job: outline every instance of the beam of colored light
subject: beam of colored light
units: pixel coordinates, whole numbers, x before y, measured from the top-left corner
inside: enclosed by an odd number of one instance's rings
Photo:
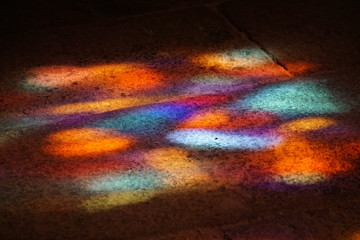
[[[203,94],[205,95],[200,95],[192,97],[185,98],[177,101],[176,103],[183,105],[187,107],[206,107],[219,104],[227,103],[233,101],[234,97],[233,95],[229,94]]]
[[[239,49],[221,52],[219,53],[202,54],[204,55],[194,57],[193,60],[197,64],[208,67],[216,67],[222,69],[230,69],[243,68],[256,67],[268,63],[272,61],[262,50],[255,48],[245,48],[243,49]]]
[[[164,181],[165,175],[159,172],[147,170],[142,171],[130,171],[121,173],[106,175],[101,177],[95,178],[87,185],[87,190],[94,192],[113,192],[135,190],[147,190],[159,188],[164,186]]]
[[[223,74],[233,77],[240,77],[244,79],[247,79],[248,82],[255,81],[259,81],[263,83],[266,82],[276,82],[286,80],[292,77],[294,77],[285,70],[274,63],[272,62],[273,63],[268,63],[263,65],[252,68],[236,68],[224,69],[218,70]]]
[[[254,93],[249,95],[244,99],[239,100],[233,105],[242,109],[247,109],[261,111],[267,111],[286,116],[311,115],[312,114],[325,114],[342,113],[349,110],[347,105],[336,99],[328,90],[317,83],[313,82],[290,82],[281,84],[271,85],[263,88]]]
[[[149,106],[139,109],[107,119],[98,122],[92,125],[96,127],[109,128],[119,130],[119,131],[131,134],[140,135],[152,134],[167,129],[169,125],[184,118],[190,114],[194,109],[191,103],[186,104],[172,103],[166,103],[162,104]]]
[[[208,181],[209,177],[206,173],[201,170],[197,161],[188,156],[188,152],[186,150],[175,148],[159,148],[147,152],[145,156],[146,162],[149,165],[153,168],[166,173],[171,176],[164,180],[170,185],[175,186],[189,185],[197,183],[203,183]]]
[[[76,129],[65,130],[58,132],[52,134],[45,139],[47,143],[44,147],[44,151],[50,154],[65,157],[88,156],[103,154],[116,151],[120,151],[124,150],[128,148],[134,143],[134,139],[129,137],[116,134],[112,132],[100,129],[84,128]]]
[[[287,131],[296,132],[301,132],[312,131],[321,129],[336,125],[336,121],[333,120],[328,118],[318,117],[310,117],[308,118],[304,118],[295,120],[284,124],[280,127],[282,131],[289,132]]]
[[[210,130],[196,129],[181,129],[169,133],[166,137],[170,142],[186,146],[187,147],[198,149],[217,149],[240,150],[257,150],[266,149],[277,145],[281,142],[281,138],[279,136],[270,134],[264,134],[260,135],[245,133],[236,133],[221,131]]]
[[[108,210],[116,207],[128,205],[146,201],[150,199],[156,195],[156,191],[143,190],[141,191],[127,191],[116,193],[111,193],[92,197],[82,202],[81,207],[89,212],[95,212]]]
[[[23,84],[24,87],[28,89],[36,89],[38,90],[56,88],[61,88],[65,87],[75,89],[89,87],[112,88],[118,92],[124,91],[129,92],[134,92],[152,89],[156,88],[164,84],[164,76],[154,70],[139,64],[132,64],[116,64],[98,65],[86,67],[62,66],[49,66],[31,69],[29,72],[29,76]]]
[[[191,128],[214,129],[220,130],[235,129],[239,129],[243,128],[264,126],[264,125],[273,123],[278,119],[273,115],[268,113],[254,112],[249,111],[241,114],[224,109],[208,109],[196,112],[187,119],[182,123],[178,125],[178,128]]]
[[[113,99],[103,100],[91,102],[86,102],[67,104],[49,108],[39,111],[40,113],[59,114],[87,113],[100,113],[126,108],[141,106],[153,103],[157,103],[162,100],[169,99],[164,96],[155,96],[153,97],[126,97],[117,99]]]
[[[288,183],[305,184],[311,184],[315,183],[315,180],[323,180],[336,173],[348,171],[353,168],[353,165],[346,161],[343,161],[345,155],[347,155],[346,148],[342,149],[344,151],[342,156],[337,154],[333,149],[325,149],[322,145],[315,142],[310,142],[304,138],[296,137],[292,137],[286,141],[286,142],[275,149],[276,162],[273,166],[273,170],[276,181],[283,180]]]

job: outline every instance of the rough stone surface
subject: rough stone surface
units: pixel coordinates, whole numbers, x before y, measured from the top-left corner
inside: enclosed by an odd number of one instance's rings
[[[360,35],[357,25],[360,20],[358,12],[360,7],[358,1],[339,1],[335,0],[327,1],[323,0],[313,1],[263,1],[259,0],[251,1],[246,0],[244,1],[230,1],[225,3],[222,7],[225,13],[240,30],[247,32],[252,39],[258,42],[291,71],[294,69],[289,63],[296,59],[298,61],[312,62],[319,65],[318,68],[328,71],[332,71],[346,68],[351,69],[359,68],[359,60],[360,48],[358,39]]]
[[[48,6],[40,21],[27,24],[25,19],[4,30],[7,35],[0,38],[0,225],[0,239],[187,239],[196,240],[323,239],[352,240],[360,237],[359,206],[360,152],[359,115],[360,87],[356,60],[358,43],[353,23],[358,16],[350,15],[337,23],[330,12],[345,14],[347,7],[340,2],[314,3],[312,12],[308,12],[309,1],[296,3],[257,1],[230,1],[219,5],[214,1],[177,1],[152,3],[139,1],[85,1]],[[191,129],[189,138],[170,138],[185,129]],[[64,18],[46,25],[46,21],[60,13]],[[25,26],[33,26],[28,31],[7,34]],[[31,5],[31,15],[44,10],[38,6]],[[326,50],[339,45],[335,53]],[[327,30],[333,38],[325,38]]]

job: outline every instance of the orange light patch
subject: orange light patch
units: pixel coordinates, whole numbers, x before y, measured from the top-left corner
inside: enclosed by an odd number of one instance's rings
[[[85,128],[80,129],[74,129],[66,130],[55,133],[51,135],[46,139],[49,144],[45,146],[44,150],[48,153],[64,157],[89,156],[103,154],[116,151],[125,150],[133,144],[134,140],[128,137],[123,136],[119,136],[108,131],[97,129]]]
[[[174,185],[184,185],[205,182],[209,180],[209,176],[200,169],[199,165],[195,160],[188,156],[188,152],[184,150],[175,148],[159,148],[146,153],[145,157],[147,164],[156,169],[170,174],[171,178],[166,180],[168,184]]]
[[[261,79],[266,79],[266,82],[276,81],[276,82],[280,80],[286,80],[294,76],[290,74],[286,71],[286,70],[273,63],[269,63],[257,67],[255,68],[249,68],[227,69],[223,69],[222,68],[221,73],[234,77],[250,78]]]
[[[275,149],[275,155],[277,159],[273,167],[273,171],[276,175],[287,176],[297,174],[313,175],[315,174],[328,176],[340,172],[348,171],[353,168],[353,165],[346,161],[347,160],[346,146],[343,146],[344,153],[340,155],[331,148],[326,148],[321,144],[314,142],[310,142],[303,138],[297,137],[292,137],[287,142]]]
[[[305,118],[296,120],[283,124],[280,128],[281,130],[286,132],[288,131],[299,132],[303,132],[321,129],[324,128],[335,125],[336,123],[337,122],[331,119],[319,117],[314,117],[312,118]]]
[[[352,235],[349,240],[360,240],[360,232],[359,231],[353,234]]]
[[[26,80],[27,84],[43,87],[51,88],[56,87],[81,88],[86,87],[111,88],[115,88],[114,91],[119,92],[123,91],[128,92],[132,92],[152,89],[164,85],[164,79],[163,75],[152,69],[146,68],[145,66],[138,64],[108,64],[106,65],[101,65],[85,67],[63,66],[50,66],[31,69],[29,72],[30,76]]]
[[[305,73],[316,70],[318,66],[316,64],[305,62],[286,62],[285,64],[287,68],[288,69],[293,73],[300,74]]]
[[[154,103],[158,103],[170,99],[163,96],[157,96],[153,97],[126,97],[117,99],[101,100],[102,101],[87,102],[68,104],[63,105],[46,109],[39,111],[40,113],[59,114],[63,114],[86,113],[100,113],[115,110],[126,108],[141,106]]]
[[[103,84],[113,87],[117,87],[125,91],[135,91],[152,89],[164,85],[164,78],[161,74],[156,71],[137,64],[115,64],[113,65],[104,65],[89,67],[89,71],[92,73],[90,77],[94,83]]]
[[[214,129],[222,130],[229,129],[238,129],[248,127],[256,127],[275,122],[276,120],[275,116],[269,114],[256,112],[247,112],[243,114],[239,115],[227,110],[219,109],[211,109],[209,110],[201,111],[192,116],[183,123],[179,125],[179,128],[191,128]]]

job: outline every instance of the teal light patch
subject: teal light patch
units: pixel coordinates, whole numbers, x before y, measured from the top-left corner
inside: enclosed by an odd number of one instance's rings
[[[91,191],[98,192],[112,192],[119,191],[140,190],[147,190],[154,189],[160,187],[164,185],[163,180],[165,176],[158,172],[152,171],[130,172],[131,171],[123,173],[114,174],[98,178],[94,180],[88,185],[87,189]]]
[[[345,104],[341,102],[332,95],[329,90],[317,83],[313,82],[294,82],[290,83],[287,83],[269,86],[261,89],[245,98],[234,103],[234,106],[241,109],[246,109],[260,111],[266,111],[288,116],[308,115],[340,113],[348,111],[349,107]]]

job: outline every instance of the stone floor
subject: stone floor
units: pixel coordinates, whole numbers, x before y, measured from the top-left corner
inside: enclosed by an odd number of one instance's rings
[[[0,239],[178,239],[269,240],[322,239],[351,240],[360,239],[360,162],[359,101],[360,31],[358,27],[360,4],[354,1],[319,0],[313,1],[217,0],[127,1],[111,0],[51,1],[37,0],[29,2],[14,1],[2,7],[0,18],[0,187]]]

